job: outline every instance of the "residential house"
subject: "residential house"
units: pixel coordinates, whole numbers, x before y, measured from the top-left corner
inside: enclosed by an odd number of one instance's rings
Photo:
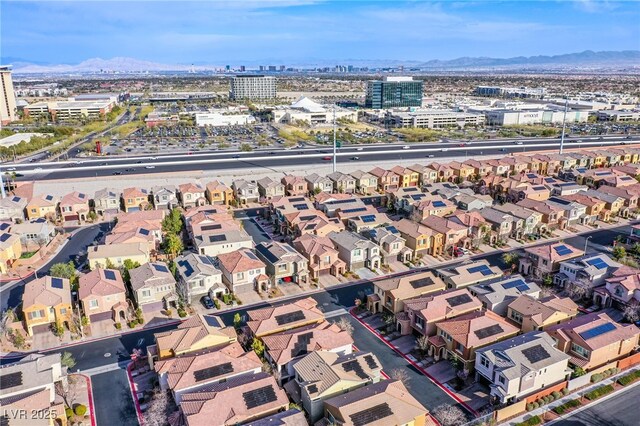
[[[229,291],[235,294],[247,292],[254,290],[260,291],[270,289],[270,284],[269,279],[265,272],[265,264],[257,258],[255,254],[249,249],[244,248],[228,253],[223,253],[218,255],[216,265],[222,272],[223,283],[228,287]]]
[[[578,313],[578,305],[568,297],[560,297],[553,295],[539,299],[527,294],[522,294],[508,305],[507,313],[507,317],[520,325],[523,333],[539,330],[543,330],[549,326],[573,319]]]
[[[139,188],[132,187],[123,189],[122,193],[122,197],[123,210],[126,212],[135,212],[143,210],[147,210],[149,203],[149,194],[147,190]]]
[[[4,274],[8,274],[8,269],[12,266],[15,261],[21,257],[23,252],[22,248],[21,237],[17,234],[0,231],[0,273]]]
[[[516,205],[531,210],[538,212],[542,215],[542,222],[545,226],[546,229],[553,229],[558,228],[563,229],[566,225],[564,218],[564,210],[558,206],[547,203],[546,202],[529,199],[525,199],[518,202]]]
[[[205,195],[209,203],[213,205],[223,205],[230,206],[233,200],[233,190],[221,182],[215,180],[206,184],[206,190]]]
[[[381,257],[380,256],[380,249],[377,245],[358,234],[348,231],[342,231],[340,232],[332,232],[328,234],[329,239],[331,240],[336,250],[338,250],[339,258],[345,262],[348,271],[353,271],[365,267],[371,269],[376,269],[380,268]]]
[[[262,369],[262,362],[253,351],[245,352],[240,343],[234,342],[223,347],[201,353],[184,355],[155,362],[154,369],[158,376],[160,389],[164,391],[171,390],[174,400],[179,405],[184,394],[202,390],[211,385],[224,383],[239,376],[248,375],[254,375],[260,373]]]
[[[608,216],[610,217],[618,215],[625,207],[625,199],[616,195],[610,194],[605,193],[598,190],[587,190],[582,193],[586,195],[592,197],[605,203],[605,211],[609,211]]]
[[[569,356],[556,348],[553,338],[544,332],[536,331],[502,341],[476,351],[476,379],[490,384],[490,395],[503,404],[511,403],[568,379],[571,371],[568,367]]]
[[[547,204],[556,206],[563,210],[565,222],[568,226],[573,226],[579,223],[584,225],[587,221],[586,210],[587,210],[586,206],[576,202],[567,199],[563,197],[551,197],[546,202]]]
[[[232,187],[234,195],[234,199],[238,201],[239,204],[258,203],[260,195],[258,189],[256,181],[248,181],[241,179],[233,181]]]
[[[331,240],[327,237],[323,237],[311,234],[304,234],[293,241],[293,247],[308,260],[308,266],[311,279],[318,280],[321,276],[329,274],[335,276],[341,275],[346,271],[346,266],[345,262],[339,259],[338,250],[335,249]]]
[[[178,192],[179,200],[183,208],[186,209],[205,205],[206,203],[205,193],[206,189],[199,184],[189,182],[191,183],[180,184],[178,187]]]
[[[430,195],[423,192],[417,187],[402,187],[388,193],[390,197],[390,201],[397,212],[411,214],[415,203],[431,198]]]
[[[237,335],[233,327],[226,327],[219,317],[210,315],[202,315],[198,314],[191,317],[182,322],[174,329],[154,334],[154,344],[147,346],[150,367],[153,368],[156,362],[187,355],[200,353],[229,345],[237,341]]]
[[[585,194],[584,191],[576,194],[563,196],[562,199],[569,201],[578,203],[586,208],[584,215],[581,219],[584,224],[594,225],[598,220],[607,221],[611,220],[611,212],[607,210],[605,201],[596,198]]]
[[[30,220],[41,218],[52,220],[56,217],[56,211],[58,203],[57,197],[49,194],[41,196],[34,197],[30,200],[26,207],[27,218]]]
[[[120,209],[120,198],[117,191],[112,189],[105,188],[95,192],[93,199],[94,209],[97,214],[101,216],[105,216],[105,212],[117,213]]]
[[[471,372],[473,371],[476,358],[475,351],[496,342],[518,335],[520,329],[492,311],[476,311],[436,323],[437,334],[429,338],[429,352],[436,360],[445,359],[457,359],[464,371]]]
[[[374,313],[387,312],[396,315],[404,310],[404,302],[411,299],[444,290],[446,287],[444,282],[430,271],[398,277],[383,279],[373,283],[374,286],[373,293],[369,294],[366,301],[368,310]]]
[[[515,274],[496,280],[475,285],[469,287],[470,292],[482,302],[482,307],[506,318],[509,304],[524,294],[528,295],[534,298],[539,298],[541,290],[539,286],[532,282],[526,282],[522,276]]]
[[[624,201],[624,207],[620,211],[620,215],[624,217],[629,217],[638,207],[638,201],[640,194],[635,185],[633,186],[619,187],[601,186],[597,191],[622,198]]]
[[[462,182],[471,179],[475,173],[475,168],[470,165],[456,161],[452,161],[448,163],[449,168],[451,168],[457,181]]]
[[[395,190],[400,186],[400,176],[392,171],[383,169],[379,167],[376,167],[368,173],[372,175],[377,179],[378,190],[383,193]]]
[[[199,426],[207,424],[216,425],[228,425],[245,424],[270,415],[287,410],[290,403],[286,393],[279,388],[273,376],[261,372],[253,375],[245,374],[222,383],[212,384],[200,390],[183,394],[181,398],[180,413],[185,426]]]
[[[357,170],[349,174],[356,180],[356,188],[357,192],[363,195],[368,195],[373,194],[377,191],[378,185],[378,178],[370,173],[359,170]]]
[[[419,183],[420,174],[416,171],[410,168],[406,168],[401,166],[395,166],[390,170],[400,177],[399,186],[404,188],[409,187],[418,187]]]
[[[38,219],[13,225],[11,227],[11,232],[20,236],[20,238],[23,248],[29,251],[36,250],[49,244],[56,234],[55,226],[42,217]]]
[[[327,175],[327,176],[333,183],[333,191],[339,193],[352,194],[356,192],[356,179],[351,175],[336,171]]]
[[[176,281],[172,273],[164,262],[157,262],[153,263],[149,262],[142,265],[129,271],[131,288],[137,305],[145,312],[152,312],[167,309],[176,304],[178,299],[176,292]]]
[[[421,221],[422,224],[439,234],[443,235],[444,253],[452,256],[456,248],[463,247],[471,247],[471,240],[467,238],[469,232],[468,227],[448,218],[445,218],[437,216],[428,216]]]
[[[88,261],[90,269],[102,268],[106,268],[109,263],[119,267],[123,265],[125,260],[129,259],[134,262],[142,264],[150,261],[150,253],[148,243],[136,242],[132,243],[119,243],[105,244],[87,247],[88,257]]]
[[[384,227],[380,227],[364,231],[363,235],[368,238],[380,247],[383,259],[387,259],[387,263],[391,259],[396,259],[402,262],[406,262],[412,259],[413,251],[405,246],[405,240],[394,226],[390,225]]]
[[[200,255],[192,253],[175,257],[174,262],[177,267],[177,273],[178,277],[177,288],[179,294],[183,295],[184,299],[189,303],[199,299],[205,295],[209,295],[212,298],[220,298],[229,291],[222,281],[222,272],[215,266],[215,259],[205,255]]]
[[[333,190],[333,181],[327,177],[319,175],[317,173],[313,173],[306,176],[307,188],[309,193],[313,194],[322,192],[326,192],[331,193]]]
[[[434,198],[421,201],[414,203],[413,209],[411,215],[411,219],[417,222],[420,222],[428,216],[437,216],[444,217],[453,214],[457,209],[457,204],[447,199],[439,198]]]
[[[258,258],[262,260],[266,266],[265,270],[273,285],[279,285],[292,282],[299,285],[308,284],[308,268],[306,258],[299,253],[289,244],[274,241],[260,243],[256,245],[256,253]]]
[[[552,185],[551,187],[552,195],[559,196],[565,198],[567,196],[574,195],[582,191],[588,190],[587,186],[577,184],[573,182],[560,182]]]
[[[347,220],[347,229],[348,229],[354,232],[360,233],[364,231],[387,225],[392,221],[386,213],[379,213],[371,213],[359,215],[354,215]]]
[[[285,185],[282,183],[272,179],[268,177],[265,177],[257,181],[258,191],[262,199],[268,201],[276,197],[280,197],[285,196]]]
[[[540,226],[542,223],[543,214],[515,204],[506,203],[502,205],[498,204],[492,207],[494,209],[508,214],[523,221],[522,234],[524,236],[531,234],[539,230]]]
[[[640,333],[640,329],[633,324],[621,324],[616,322],[604,312],[595,312],[576,317],[569,321],[550,326],[546,330],[556,342],[556,347],[570,356],[569,364],[588,371],[629,355],[634,351],[638,344]]]
[[[112,233],[105,235],[105,245],[120,244],[128,244],[141,243],[146,245],[149,253],[153,253],[157,250],[158,241],[150,230],[143,228],[139,228],[133,231]]]
[[[503,273],[499,267],[490,265],[486,259],[482,259],[465,264],[436,270],[438,275],[444,280],[448,288],[461,288],[480,283],[501,277]]]
[[[468,231],[468,236],[470,240],[471,247],[474,248],[478,247],[485,239],[485,237],[489,236],[491,230],[491,226],[487,220],[477,211],[471,211],[467,212],[461,211],[447,217],[451,221],[467,227]]]
[[[640,304],[640,272],[634,268],[624,266],[614,271],[611,276],[605,279],[605,284],[594,289],[593,299],[595,304],[605,307],[614,307],[623,311],[629,306],[636,307]]]
[[[68,279],[45,276],[29,282],[24,285],[24,292],[22,296],[22,309],[24,325],[25,329],[30,336],[45,331],[49,331],[51,324],[64,327],[69,328],[72,314],[72,304],[70,283]]]
[[[286,175],[281,179],[281,183],[285,186],[285,192],[287,196],[303,196],[308,194],[308,187],[305,178],[295,175]]]
[[[157,244],[163,239],[162,222],[167,212],[164,210],[154,210],[138,211],[127,213],[121,213],[117,215],[117,222],[111,231],[111,234],[137,232],[141,229],[148,231],[151,236],[152,234]]]
[[[80,276],[79,283],[78,298],[84,314],[92,325],[102,321],[113,321],[122,323],[126,323],[128,319],[127,314],[129,307],[126,295],[126,290],[125,285],[119,270],[115,269],[95,269],[86,274]]]
[[[558,242],[532,247],[524,247],[525,255],[519,259],[518,270],[520,274],[541,278],[547,274],[555,273],[559,271],[561,263],[568,260],[579,257],[584,255],[584,252],[576,248],[562,242]]]
[[[427,168],[434,170],[437,174],[437,182],[452,182],[455,177],[455,173],[454,169],[449,166],[448,164],[444,163],[435,163],[435,162],[428,165]]]
[[[84,193],[76,191],[65,195],[61,200],[58,206],[60,216],[63,221],[85,221],[88,219],[89,207],[89,197]]]
[[[474,175],[480,177],[484,177],[492,173],[493,169],[491,165],[484,161],[480,161],[472,159],[469,159],[462,162],[466,165],[468,165],[474,168]]]
[[[436,334],[436,324],[441,321],[483,309],[480,301],[470,293],[468,289],[462,288],[463,289],[444,290],[410,299],[404,301],[404,311],[396,314],[396,321],[398,330],[402,335],[413,334],[422,335],[428,337],[432,336]]]
[[[381,366],[375,355],[368,352],[359,352],[343,355],[328,351],[313,351],[293,365],[295,372],[295,380],[288,383],[284,388],[296,390],[290,395],[300,395],[300,402],[307,413],[312,425],[322,418],[324,413],[323,408],[324,401],[335,396],[372,384],[378,383],[381,379]]]
[[[438,172],[435,170],[426,166],[418,164],[415,164],[408,167],[410,169],[418,173],[419,179],[419,185],[423,187],[428,184],[432,184],[438,181]]]
[[[458,209],[466,211],[480,210],[487,207],[491,207],[494,201],[491,196],[487,195],[479,195],[481,194],[470,195],[465,193],[461,193],[453,197],[452,201],[456,202]]]
[[[5,220],[15,222],[20,222],[24,221],[26,217],[25,214],[28,203],[28,201],[26,198],[17,196],[8,196],[0,199],[0,222]]]
[[[430,424],[428,410],[414,398],[401,381],[397,380],[385,380],[334,397],[324,401],[324,424],[337,424],[347,426],[356,426],[365,424],[396,425],[412,425],[417,426]],[[377,413],[374,423],[369,423],[372,413]]]
[[[325,321],[279,333],[268,335],[261,338],[265,348],[264,356],[277,374],[280,383],[286,382],[295,375],[293,366],[296,362],[309,353],[320,350],[346,355],[352,353],[353,340],[347,331],[344,331],[334,323]]]
[[[151,189],[153,200],[153,204],[155,209],[161,209],[172,210],[178,206],[178,199],[176,194],[177,190],[174,185],[163,185],[161,186],[155,186]]]
[[[395,228],[399,231],[401,236],[405,239],[406,246],[412,250],[414,258],[428,254],[433,256],[440,255],[444,249],[444,235],[437,232],[421,224],[408,219],[402,219],[394,224]]]
[[[561,287],[568,289],[575,284],[585,286],[591,289],[603,285],[606,278],[610,276],[612,272],[623,266],[605,254],[599,253],[598,254],[586,255],[568,260],[560,263],[559,271],[553,277],[553,283]]]
[[[266,336],[284,332],[295,329],[321,323],[325,320],[324,315],[317,307],[317,301],[309,297],[291,303],[252,310],[247,311],[246,332],[253,338],[262,338]]]

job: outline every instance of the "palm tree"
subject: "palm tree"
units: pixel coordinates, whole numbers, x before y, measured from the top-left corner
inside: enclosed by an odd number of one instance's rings
[[[502,259],[504,263],[508,265],[511,269],[515,268],[519,260],[519,257],[517,253],[511,252],[507,252],[502,255]]]

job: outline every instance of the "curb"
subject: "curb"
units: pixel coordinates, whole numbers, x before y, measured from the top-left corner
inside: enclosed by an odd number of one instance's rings
[[[95,410],[93,394],[92,386],[90,377],[80,373],[72,373],[84,378],[86,380],[88,393],[88,401],[90,413],[91,423],[92,426],[96,426],[97,424],[95,414]]]
[[[415,368],[428,378],[433,383],[457,402],[465,408],[465,409],[476,417],[480,414],[463,401],[456,395],[444,386],[432,376],[396,348],[385,340],[380,338],[378,334],[367,324],[359,318],[353,312],[355,308],[349,310],[352,317],[355,319],[376,337],[394,351],[401,356]]]
[[[144,424],[144,420],[143,416],[138,399],[136,395],[135,387],[135,383],[133,381],[133,377],[131,373],[132,367],[134,363],[133,361],[126,366],[128,380],[132,397],[136,411],[137,418],[140,425],[143,426]]]

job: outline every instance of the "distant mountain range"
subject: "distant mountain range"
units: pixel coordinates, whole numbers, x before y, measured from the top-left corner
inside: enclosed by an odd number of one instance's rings
[[[311,59],[286,62],[288,67],[308,68],[334,66],[338,64],[348,64],[360,67],[378,68],[402,66],[427,70],[457,70],[502,68],[511,69],[549,67],[591,66],[596,67],[615,68],[629,66],[640,66],[640,50],[616,51],[604,51],[596,52],[588,50],[582,52],[559,55],[504,58],[476,57],[463,57],[451,60],[431,60],[427,61],[411,60],[367,60],[357,59],[335,60],[317,60]],[[201,71],[219,69],[223,65],[207,65],[200,61],[193,61],[199,65],[166,64],[123,57],[109,59],[93,58],[74,65],[68,64],[51,64],[12,57],[1,57],[1,64],[12,64],[15,72],[22,74],[47,73],[66,73],[131,72],[186,71],[190,70]],[[250,66],[257,63],[272,64],[282,63],[282,61],[261,61],[251,60],[237,63]]]

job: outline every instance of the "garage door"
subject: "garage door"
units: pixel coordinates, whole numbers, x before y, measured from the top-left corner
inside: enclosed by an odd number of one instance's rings
[[[164,305],[163,301],[158,301],[160,302],[156,302],[142,305],[141,307],[143,311],[143,312],[147,313],[152,312],[158,312],[164,309]]]
[[[94,323],[100,321],[111,320],[112,318],[112,314],[111,310],[106,312],[94,314],[89,316],[90,322]]]
[[[69,216],[64,216],[64,220],[67,221],[77,221],[79,220],[79,216],[77,215],[67,215]]]
[[[254,290],[254,284],[252,283],[247,283],[249,284],[238,285],[234,286],[234,288],[235,292],[239,293],[243,293],[250,292]]]
[[[32,327],[33,334],[50,333],[51,331],[51,325],[49,324],[40,324],[42,325],[37,325]]]

